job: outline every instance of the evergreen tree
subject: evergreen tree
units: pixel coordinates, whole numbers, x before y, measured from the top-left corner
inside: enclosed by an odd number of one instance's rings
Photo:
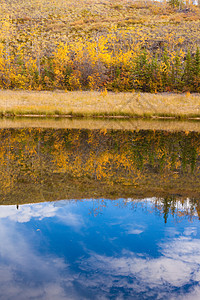
[[[149,92],[149,86],[150,70],[150,66],[148,62],[147,56],[147,52],[144,48],[144,50],[142,50],[136,59],[136,63],[134,73],[134,83],[136,86],[136,88],[138,88],[145,92]]]
[[[194,77],[193,84],[194,91],[199,92],[200,92],[200,52],[198,46],[194,57],[193,64],[194,68],[193,66]]]
[[[150,66],[150,80],[149,84],[150,86],[150,90],[151,92],[162,91],[162,78],[160,70],[160,62],[159,62],[157,54],[156,54],[155,58],[152,59]]]
[[[194,59],[194,75],[198,77],[200,74],[200,52],[198,46],[197,48]]]
[[[177,52],[176,54],[174,63],[172,67],[172,83],[174,87],[176,90],[180,90],[182,87],[183,83],[182,78],[183,72],[181,63],[180,58]]]
[[[188,50],[186,57],[184,71],[183,78],[185,87],[189,90],[191,90],[192,89],[193,79],[194,81],[193,64],[190,50]]]

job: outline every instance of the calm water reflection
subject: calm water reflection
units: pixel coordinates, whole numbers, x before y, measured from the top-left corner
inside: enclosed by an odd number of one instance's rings
[[[200,186],[200,134],[196,132],[174,132],[147,130],[136,131],[130,130],[97,130],[26,128],[24,129],[0,129],[0,299],[43,299],[47,300],[78,299],[200,299]]]
[[[0,129],[0,198],[1,204],[9,204],[45,201],[63,199],[106,198],[112,199],[137,196],[141,197],[177,195],[187,197],[200,197],[200,133],[194,132],[174,132],[146,130],[139,131],[113,130],[94,130],[26,128],[24,129]]]
[[[200,291],[200,227],[197,212],[191,208],[191,204],[188,198],[183,205],[179,200],[176,204],[176,211],[172,214],[170,209],[166,224],[164,220],[163,201],[155,198],[140,200],[127,199],[109,200],[62,201],[18,206],[1,206],[0,213],[0,258],[1,262],[0,273],[0,299],[140,299],[199,299]],[[193,217],[189,217],[188,211],[193,211]]]

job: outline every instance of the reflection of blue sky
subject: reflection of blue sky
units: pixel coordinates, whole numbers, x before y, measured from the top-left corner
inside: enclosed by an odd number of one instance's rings
[[[133,210],[129,204],[125,207],[119,205],[123,200],[117,202],[109,201],[101,213],[95,217],[89,213],[95,205],[95,201],[70,202],[64,201],[53,203],[45,203],[20,206],[18,211],[15,206],[0,206],[0,299],[113,299],[200,299],[200,244],[198,219],[190,223],[184,218],[181,223],[174,223],[170,217],[167,224],[163,223],[162,217],[149,213],[143,209],[142,203],[137,205],[137,210]]]

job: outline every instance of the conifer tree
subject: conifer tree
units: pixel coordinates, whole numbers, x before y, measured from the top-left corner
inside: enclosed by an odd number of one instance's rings
[[[170,68],[169,57],[166,49],[164,49],[164,52],[161,58],[161,63],[162,69],[161,69],[162,85],[164,89],[169,88],[170,84],[169,75]]]
[[[144,48],[139,54],[136,59],[136,63],[134,73],[134,81],[136,85],[136,88],[138,88],[145,92],[148,92],[149,90],[148,81],[149,83],[150,73],[150,66],[148,62],[147,56],[147,52]]]
[[[194,91],[199,92],[200,92],[200,52],[198,46],[194,57],[193,64],[194,67],[193,68],[194,75],[193,86]]]
[[[180,58],[178,54],[177,52],[174,60],[174,63],[172,67],[172,83],[174,87],[174,89],[179,90],[181,90],[182,84],[183,84],[182,79],[182,68]]]
[[[186,56],[184,72],[183,76],[184,84],[187,89],[191,91],[193,82],[193,65],[190,49],[189,49]]]
[[[197,48],[194,59],[194,75],[198,77],[200,74],[200,52],[198,46]]]

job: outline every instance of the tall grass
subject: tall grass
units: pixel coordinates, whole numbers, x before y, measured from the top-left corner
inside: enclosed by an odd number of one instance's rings
[[[83,92],[79,91],[69,92],[50,92],[18,91],[12,91],[0,90],[0,111],[2,115],[15,116],[32,115],[55,116],[99,117],[135,117],[150,118],[173,117],[181,119],[194,118],[200,118],[200,94],[180,94],[164,93],[160,94],[138,93],[113,93],[109,92],[105,95],[100,92]]]

